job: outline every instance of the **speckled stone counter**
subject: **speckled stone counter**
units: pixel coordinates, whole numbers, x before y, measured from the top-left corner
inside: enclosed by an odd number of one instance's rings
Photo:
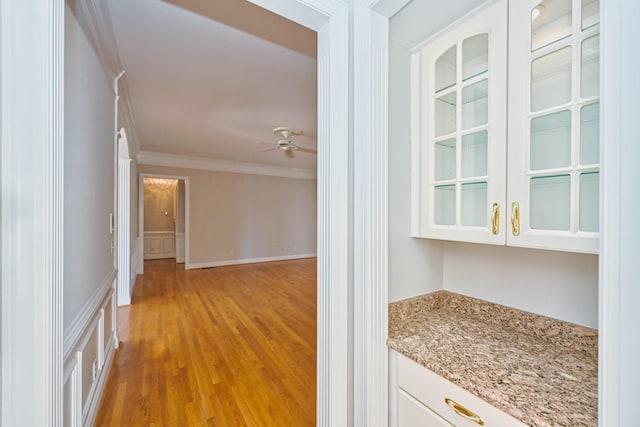
[[[444,291],[389,304],[389,347],[397,351],[523,422],[532,426],[597,426],[598,367],[597,330],[572,324]]]

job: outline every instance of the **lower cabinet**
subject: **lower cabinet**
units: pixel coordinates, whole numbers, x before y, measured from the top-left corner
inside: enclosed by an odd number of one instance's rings
[[[427,407],[400,388],[397,389],[398,395],[398,427],[451,427],[452,425],[439,416]]]
[[[390,411],[396,418],[391,424],[400,427],[434,427],[449,426],[470,427],[477,426],[526,427],[523,423],[498,409],[481,399],[399,353],[392,351],[390,362],[395,365],[391,367],[392,378],[391,382],[397,405],[396,411]]]

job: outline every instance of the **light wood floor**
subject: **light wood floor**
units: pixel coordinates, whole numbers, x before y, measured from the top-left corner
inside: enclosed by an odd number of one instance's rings
[[[97,417],[95,426],[315,426],[316,364],[316,259],[299,260],[185,271],[182,264],[176,265],[173,260],[145,261],[145,274],[138,277],[131,305],[118,310],[121,347],[116,354]]]

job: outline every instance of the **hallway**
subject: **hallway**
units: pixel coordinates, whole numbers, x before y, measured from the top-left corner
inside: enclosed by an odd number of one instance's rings
[[[145,274],[138,277],[131,304],[118,309],[120,348],[116,354],[96,421],[96,426],[308,426],[315,425],[316,389],[316,258],[185,271],[182,264],[175,264],[174,260],[145,261]]]

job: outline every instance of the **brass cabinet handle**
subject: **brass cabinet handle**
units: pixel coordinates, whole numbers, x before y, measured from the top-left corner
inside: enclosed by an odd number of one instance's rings
[[[512,202],[511,222],[512,224],[512,234],[517,237],[520,233],[520,228],[519,207],[519,203],[517,202]]]
[[[499,232],[500,209],[500,208],[498,203],[493,203],[492,210],[492,215],[491,219],[492,227],[492,233],[496,236]]]
[[[479,425],[483,425],[485,424],[482,418],[476,414],[453,400],[449,398],[445,398],[444,400],[446,404],[452,408],[456,413],[458,415],[466,419],[473,421]]]

